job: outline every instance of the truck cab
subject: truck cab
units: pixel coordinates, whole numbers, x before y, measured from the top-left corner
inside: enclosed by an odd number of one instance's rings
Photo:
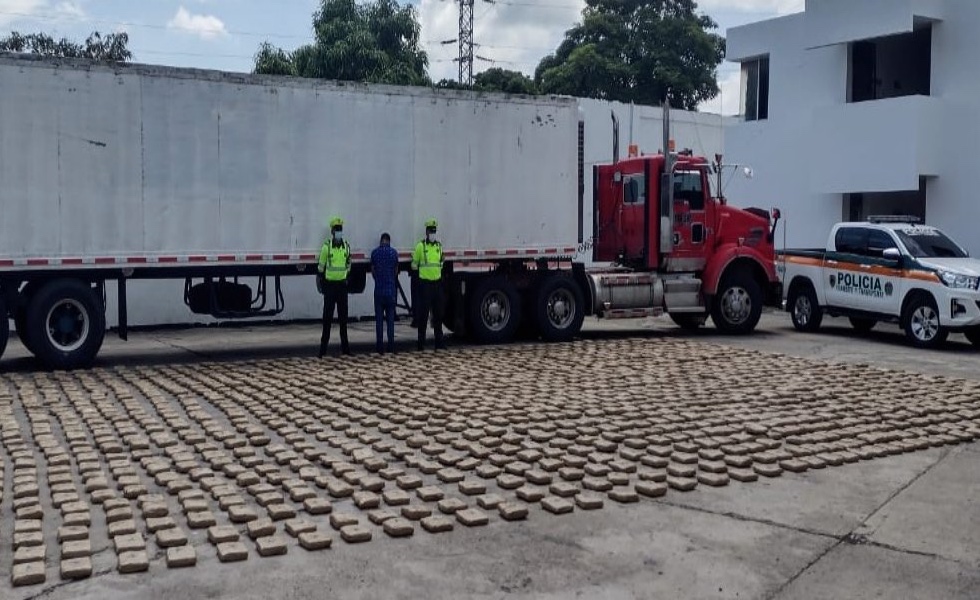
[[[815,331],[820,327],[823,315],[848,317],[858,331],[869,331],[879,322],[894,322],[900,324],[913,346],[934,347],[943,343],[950,332],[963,332],[975,345],[980,344],[980,260],[970,257],[963,248],[937,228],[921,224],[915,217],[873,217],[866,222],[839,223],[832,228],[824,250],[787,250],[781,256],[787,289],[787,307],[796,328],[803,331]]]
[[[637,156],[594,167],[594,262],[611,263],[618,274],[631,273],[652,288],[648,294],[636,294],[627,301],[624,291],[603,293],[614,278],[601,272],[593,275],[592,287],[597,299],[594,314],[612,319],[625,311],[632,317],[645,310],[648,315],[667,313],[682,327],[695,328],[703,324],[709,315],[721,331],[743,333],[755,328],[764,305],[778,306],[782,294],[775,268],[774,235],[778,214],[759,209],[741,209],[729,206],[724,198],[711,195],[710,174],[720,167],[720,156],[717,165],[685,151],[678,153]]]

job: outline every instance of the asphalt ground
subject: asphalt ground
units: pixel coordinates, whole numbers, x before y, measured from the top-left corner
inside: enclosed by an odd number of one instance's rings
[[[453,345],[445,352],[414,353],[414,331],[400,324],[397,355],[373,354],[373,323],[352,325],[355,356],[315,359],[319,330],[315,325],[145,331],[124,342],[108,338],[97,368],[73,373],[43,373],[15,342],[0,364],[0,481],[0,598],[226,597],[231,598],[510,598],[871,598],[975,598],[980,596],[980,526],[980,380],[978,352],[957,335],[940,352],[910,349],[895,327],[860,336],[834,320],[819,334],[798,334],[783,315],[768,313],[756,335],[733,338],[712,331],[682,332],[665,320],[588,323],[581,340],[567,344]]]

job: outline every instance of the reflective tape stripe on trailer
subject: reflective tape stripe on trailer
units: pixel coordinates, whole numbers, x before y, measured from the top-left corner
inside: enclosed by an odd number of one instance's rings
[[[318,253],[257,253],[227,254],[216,254],[157,255],[62,257],[0,258],[0,269],[25,270],[58,267],[74,267],[86,269],[114,266],[139,266],[154,267],[180,265],[220,264],[254,264],[258,263],[285,264],[295,263],[304,264],[318,262]],[[476,261],[492,261],[497,259],[566,258],[574,256],[578,250],[574,247],[563,248],[483,249],[445,250],[444,257],[447,261],[469,263]],[[355,252],[350,255],[353,262],[366,262],[370,260],[370,252]],[[412,252],[399,252],[400,260],[412,260]]]

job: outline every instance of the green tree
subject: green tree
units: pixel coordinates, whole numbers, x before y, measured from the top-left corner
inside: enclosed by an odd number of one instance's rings
[[[725,38],[712,32],[718,26],[709,16],[698,13],[696,0],[586,0],[581,22],[570,29],[554,54],[545,57],[536,69],[535,82],[542,93],[553,93],[645,104],[660,104],[669,92],[672,105],[693,111],[699,104],[716,96],[719,90],[715,70],[724,58]]]
[[[314,43],[301,47],[290,53],[266,43],[262,44],[255,58],[254,72],[263,74],[294,75],[302,77],[407,85],[426,85],[430,83],[426,70],[428,63],[427,54],[420,48],[420,26],[415,8],[410,5],[400,6],[396,0],[378,0],[363,4],[350,0],[321,0],[320,6],[313,17]]]
[[[491,68],[474,76],[474,81],[472,85],[461,84],[455,80],[443,79],[435,84],[436,88],[444,89],[507,93],[514,94],[537,95],[538,91],[534,81],[521,72],[496,68]]]
[[[523,73],[516,71],[494,67],[479,73],[474,77],[474,88],[483,91],[494,91],[515,94],[535,95],[539,92],[534,81]]]
[[[82,44],[64,38],[57,40],[45,33],[22,34],[13,30],[8,36],[0,39],[0,52],[24,53],[51,57],[82,58],[106,62],[126,62],[132,59],[132,54],[128,47],[128,33],[116,33],[104,35],[94,31]]]

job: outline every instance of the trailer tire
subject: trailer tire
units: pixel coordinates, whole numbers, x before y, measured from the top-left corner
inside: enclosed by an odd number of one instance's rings
[[[563,342],[571,340],[580,332],[584,318],[584,295],[574,279],[564,274],[556,274],[549,277],[542,282],[537,291],[535,303],[537,326],[543,340],[550,342]]]
[[[100,300],[86,282],[65,279],[53,281],[43,286],[32,298],[27,310],[25,327],[29,345],[37,358],[48,368],[57,369],[83,368],[92,364],[103,342],[105,334],[105,317]]]
[[[468,298],[470,323],[470,329],[474,338],[478,342],[488,344],[504,343],[512,340],[521,321],[521,304],[520,297],[514,285],[502,277],[490,277],[477,284],[475,290]]]
[[[905,333],[908,340],[914,347],[929,349],[936,348],[943,344],[948,337],[949,331],[940,325],[939,311],[936,302],[930,294],[921,292],[916,294],[907,301],[902,320]]]
[[[792,323],[795,329],[802,332],[816,332],[820,327],[824,316],[823,310],[819,305],[814,288],[808,283],[795,285],[792,289],[787,302],[787,309],[790,313]]]
[[[3,295],[0,293],[0,359],[3,356],[9,339],[9,320],[7,312],[6,305]]]
[[[712,305],[712,319],[717,329],[723,333],[730,334],[746,334],[753,331],[761,318],[762,311],[763,295],[761,288],[751,273],[739,269],[724,275]]]
[[[669,313],[670,318],[677,326],[686,331],[697,331],[704,325],[706,318],[704,315],[696,314],[683,314]]]

